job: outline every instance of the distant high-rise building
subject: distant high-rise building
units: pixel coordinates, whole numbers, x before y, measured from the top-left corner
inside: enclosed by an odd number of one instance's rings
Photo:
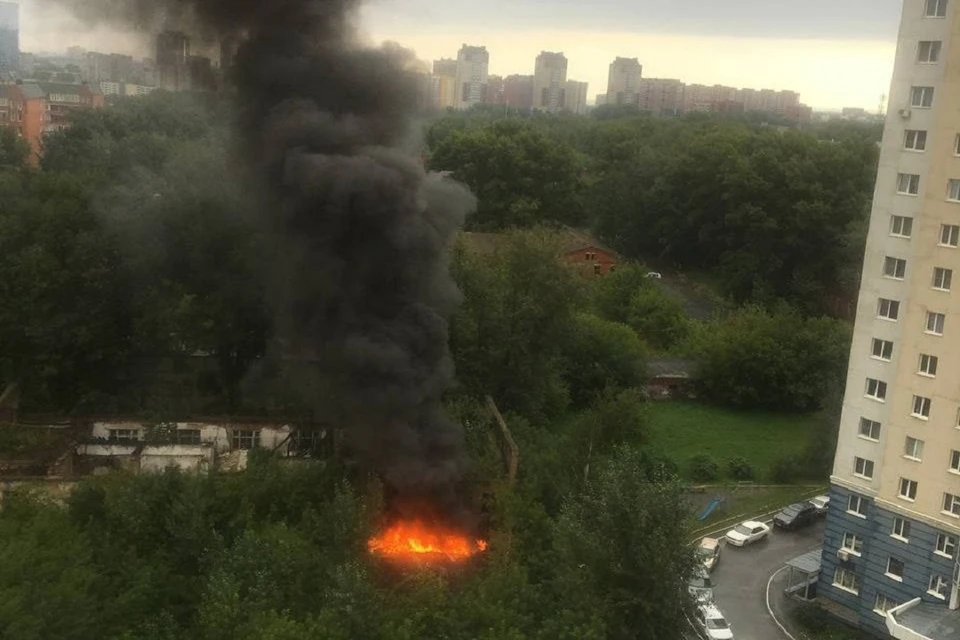
[[[534,77],[530,75],[509,75],[504,80],[504,103],[510,107],[520,110],[530,110],[533,106]]]
[[[649,112],[658,115],[675,115],[681,113],[684,108],[685,85],[682,81],[675,79],[649,78],[642,78],[637,91],[637,105],[640,110]]]
[[[493,75],[489,75],[484,101],[485,104],[500,105],[504,104],[505,97],[504,92],[504,80],[501,76]]]
[[[186,87],[180,88],[192,91],[215,91],[217,88],[217,78],[214,72],[211,59],[203,56],[190,55],[186,60],[188,82]]]
[[[565,95],[564,110],[576,114],[585,114],[587,109],[587,99],[588,83],[574,80],[567,80],[565,88]]]
[[[433,66],[434,106],[439,109],[445,109],[457,106],[457,81],[458,61],[453,59],[444,59],[433,61]]]
[[[597,107],[606,105],[607,94],[597,94],[595,100],[595,105]]]
[[[19,31],[19,5],[11,2],[0,2],[0,71],[9,72],[19,70],[20,64]]]
[[[533,89],[534,109],[555,113],[559,112],[564,107],[566,86],[567,60],[563,53],[543,51],[536,57]]]
[[[156,64],[158,76],[158,86],[169,91],[180,91],[189,89],[190,83],[190,73],[188,69],[188,60],[190,56],[190,45],[189,38],[182,32],[168,30],[161,33],[157,36],[156,47]]]
[[[458,53],[457,64],[455,106],[460,109],[466,109],[474,105],[483,103],[488,77],[489,55],[485,47],[471,46],[464,44]]]
[[[637,58],[627,58],[617,57],[609,66],[606,104],[613,105],[636,104],[639,86],[642,75],[642,66]]]

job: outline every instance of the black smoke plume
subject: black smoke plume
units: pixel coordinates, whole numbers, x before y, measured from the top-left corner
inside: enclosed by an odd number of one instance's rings
[[[204,38],[239,42],[231,77],[237,103],[241,159],[262,200],[255,205],[277,241],[275,255],[263,266],[275,275],[276,333],[286,356],[319,368],[325,381],[314,406],[336,413],[358,455],[379,473],[402,504],[429,504],[450,516],[456,507],[455,489],[464,469],[462,428],[444,417],[440,399],[453,382],[453,368],[448,346],[448,320],[460,296],[448,270],[447,253],[453,236],[474,201],[461,186],[428,174],[402,147],[409,138],[417,91],[405,67],[413,60],[394,45],[376,50],[356,43],[351,25],[355,3],[342,0],[58,0],[84,20],[117,23],[143,30],[175,28]]]

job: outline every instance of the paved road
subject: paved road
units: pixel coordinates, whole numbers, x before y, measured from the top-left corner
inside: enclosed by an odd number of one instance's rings
[[[775,640],[786,638],[770,617],[766,608],[765,594],[768,578],[789,559],[799,556],[817,546],[822,540],[824,525],[822,520],[807,528],[793,533],[774,530],[766,540],[744,548],[725,545],[721,553],[720,561],[712,574],[715,583],[714,596],[717,605],[730,624],[737,640]]]

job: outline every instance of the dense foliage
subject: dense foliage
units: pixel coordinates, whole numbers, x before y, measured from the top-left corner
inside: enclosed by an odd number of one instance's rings
[[[451,116],[434,124],[430,135],[432,168],[451,171],[481,194],[482,212],[473,223],[484,229],[529,226],[531,222],[582,223],[592,225],[600,237],[628,257],[690,270],[711,270],[723,291],[736,300],[767,304],[783,299],[808,312],[839,311],[838,301],[855,296],[877,157],[878,130],[829,125],[804,132],[734,120],[692,116],[681,119],[660,119],[625,113],[585,119],[491,121],[487,114]],[[531,154],[528,142],[536,139],[540,152]],[[559,194],[564,199],[560,207],[552,196]]]
[[[845,323],[827,318],[804,318],[792,310],[770,312],[754,307],[746,307],[702,328],[695,348],[698,354],[700,381],[706,393],[716,401],[736,407],[762,408],[780,411],[808,411],[821,408],[824,402],[835,389],[842,386],[851,337],[849,328]]]

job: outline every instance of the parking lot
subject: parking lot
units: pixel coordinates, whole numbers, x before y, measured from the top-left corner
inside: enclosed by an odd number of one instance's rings
[[[715,602],[727,619],[737,640],[773,640],[786,637],[770,617],[766,607],[766,588],[769,577],[790,559],[807,552],[821,543],[824,530],[823,519],[799,531],[782,531],[774,529],[765,540],[743,548],[724,545],[719,562],[713,572]]]

